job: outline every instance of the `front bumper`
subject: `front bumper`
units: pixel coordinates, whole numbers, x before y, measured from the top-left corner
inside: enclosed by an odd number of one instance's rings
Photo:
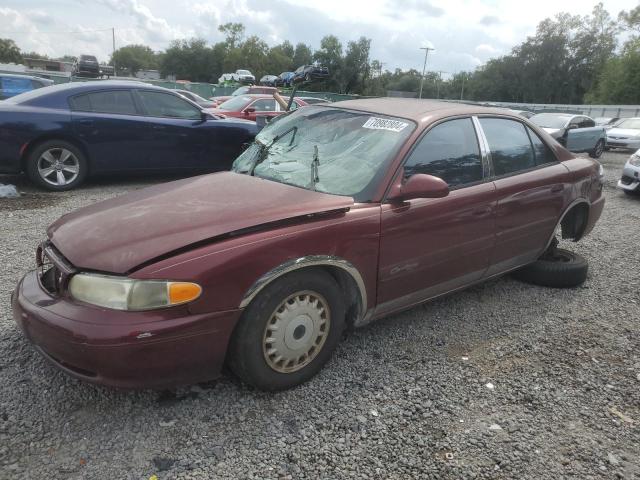
[[[33,271],[24,276],[11,296],[14,319],[27,338],[47,360],[70,375],[92,383],[123,388],[159,388],[210,380],[219,376],[223,364],[229,339],[242,310],[193,315],[185,308],[148,312],[124,312],[77,304],[61,297],[53,297],[40,286],[37,272]]]
[[[623,170],[622,176],[617,185],[619,189],[630,191],[640,191],[640,167],[632,165],[627,161]]]
[[[630,149],[635,150],[640,149],[640,139],[638,138],[619,139],[606,137],[606,143],[607,147],[614,148],[619,148]]]

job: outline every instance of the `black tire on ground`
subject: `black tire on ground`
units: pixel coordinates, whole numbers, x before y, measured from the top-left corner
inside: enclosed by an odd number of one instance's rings
[[[573,252],[560,248],[556,248],[553,258],[546,256],[514,272],[513,276],[519,280],[537,285],[556,288],[569,288],[579,286],[586,280],[588,271],[588,261],[583,257]]]
[[[227,356],[228,364],[232,372],[245,382],[260,389],[270,391],[284,390],[306,382],[322,369],[339,343],[345,326],[345,310],[344,301],[339,287],[330,274],[321,270],[313,270],[295,271],[280,278],[268,285],[256,296],[245,310],[232,336]],[[318,295],[325,300],[329,311],[328,331],[321,332],[325,340],[309,356],[312,360],[295,371],[287,372],[278,371],[268,363],[267,358],[270,344],[266,340],[277,335],[267,328],[275,322],[277,311],[287,314],[287,310],[280,310],[286,300],[292,297],[297,300],[296,295],[307,293]],[[290,331],[295,326],[293,318],[290,324],[283,325],[280,331]],[[275,354],[270,361],[274,362],[278,358]],[[297,327],[291,335],[295,336]]]
[[[594,149],[590,153],[589,151],[589,156],[592,158],[600,158],[605,149],[605,143],[603,139],[599,139]]]
[[[88,162],[81,150],[74,145],[66,141],[53,139],[45,141],[35,146],[28,155],[26,162],[26,171],[31,181],[39,186],[49,190],[58,191],[66,191],[75,188],[84,182],[88,173]],[[66,151],[71,154],[61,168],[65,169],[63,173],[66,183],[60,182],[56,182],[56,178],[53,174],[49,176],[49,182],[41,174],[38,165],[42,156],[48,151],[57,160],[62,158],[62,153]],[[73,168],[77,168],[77,172],[75,175],[68,169]],[[59,159],[56,155],[60,155]]]

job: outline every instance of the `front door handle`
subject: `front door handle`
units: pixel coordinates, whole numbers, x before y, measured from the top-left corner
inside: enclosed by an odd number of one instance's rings
[[[90,119],[81,119],[77,121],[79,122],[78,123],[83,126],[92,126],[94,122]]]
[[[551,192],[553,193],[557,193],[562,191],[564,187],[563,186],[562,184],[552,185]]]
[[[152,129],[153,128],[155,130],[164,130],[167,128],[163,125],[153,125]]]
[[[486,214],[491,213],[491,208],[490,206],[486,206],[484,207],[479,207],[475,209],[472,211],[473,215],[480,216],[482,216]]]

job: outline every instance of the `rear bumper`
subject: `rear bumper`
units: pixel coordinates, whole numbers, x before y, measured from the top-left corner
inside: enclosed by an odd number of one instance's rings
[[[589,216],[588,221],[582,236],[583,237],[589,234],[593,229],[600,217],[604,208],[605,200],[604,196],[601,195],[598,199],[591,203],[589,211]]]
[[[27,338],[49,362],[73,376],[92,383],[122,388],[160,388],[209,380],[218,376],[223,364],[230,335],[240,315],[240,310],[197,315],[176,316],[169,308],[164,319],[156,317],[150,322],[144,312],[110,312],[113,322],[92,323],[89,319],[104,318],[104,310],[88,306],[79,306],[65,299],[51,297],[40,285],[36,272],[29,272],[18,284],[12,296],[13,317]]]

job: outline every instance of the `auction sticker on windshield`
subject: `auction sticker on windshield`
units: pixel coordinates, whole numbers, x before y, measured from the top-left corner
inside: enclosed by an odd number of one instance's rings
[[[401,131],[408,126],[408,123],[396,120],[387,119],[375,117],[370,117],[363,126],[363,128],[385,130],[396,132],[400,132]]]

